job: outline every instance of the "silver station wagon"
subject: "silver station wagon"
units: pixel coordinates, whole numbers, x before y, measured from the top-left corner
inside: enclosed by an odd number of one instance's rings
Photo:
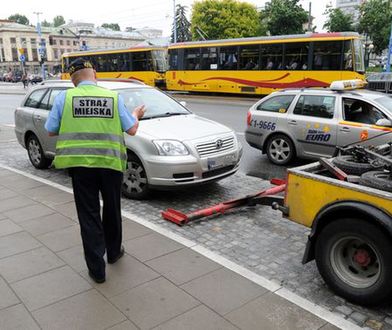
[[[152,87],[135,82],[99,81],[98,85],[109,89],[118,91],[122,96],[128,109],[132,111],[134,107],[142,104],[146,105],[146,112],[140,123],[137,136],[130,136],[124,134],[125,141],[128,152],[128,168],[124,175],[123,194],[130,198],[140,199],[146,197],[151,189],[174,188],[189,186],[218,180],[233,174],[238,170],[240,159],[242,155],[242,148],[234,132],[227,127],[218,123],[198,116],[192,113],[181,104],[167,95]],[[26,96],[21,105],[15,111],[15,130],[19,143],[27,150],[30,161],[37,168],[46,168],[50,166],[55,155],[56,137],[49,137],[44,125],[55,98],[62,90],[73,87],[70,81],[47,81],[35,88]]]
[[[392,141],[392,98],[386,94],[355,88],[364,84],[357,81],[338,81],[332,83],[330,89],[294,89],[275,92],[261,100],[251,107],[247,115],[247,127],[245,133],[245,139],[249,145],[260,150],[267,155],[270,161],[278,165],[283,165],[287,164],[296,157],[303,158],[311,158],[328,157],[333,155],[337,146],[343,146],[360,143],[377,145]]]

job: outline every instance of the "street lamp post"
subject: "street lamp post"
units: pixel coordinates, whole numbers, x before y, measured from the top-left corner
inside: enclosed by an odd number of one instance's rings
[[[173,0],[173,9],[174,13],[173,20],[173,40],[175,44],[177,41],[177,34],[176,17],[176,0]]]
[[[37,32],[39,36],[39,50],[41,66],[41,71],[42,79],[45,80],[45,66],[44,62],[45,56],[45,42],[43,38],[42,37],[41,26],[39,18],[39,15],[43,13],[41,12],[35,12],[33,13],[37,15]]]

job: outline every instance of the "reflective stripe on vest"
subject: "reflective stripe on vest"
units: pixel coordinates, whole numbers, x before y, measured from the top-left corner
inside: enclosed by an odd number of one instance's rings
[[[126,153],[122,153],[121,151],[112,149],[96,148],[63,148],[59,149],[56,149],[56,154],[59,155],[82,155],[103,156],[110,156],[119,158],[123,160],[127,160],[127,156]]]
[[[98,133],[92,133],[87,132],[83,133],[63,133],[58,137],[57,141],[61,141],[82,140],[98,140],[116,142],[122,143],[125,141],[124,140],[123,136],[119,136],[114,134]]]

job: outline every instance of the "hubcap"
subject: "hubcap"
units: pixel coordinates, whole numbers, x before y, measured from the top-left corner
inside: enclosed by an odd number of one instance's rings
[[[123,185],[127,192],[132,193],[141,193],[145,189],[147,182],[146,174],[143,167],[138,163],[136,162],[130,161],[128,164],[129,168],[127,170],[124,175]]]
[[[355,236],[351,237],[342,238],[334,244],[330,252],[330,261],[334,272],[341,280],[352,287],[359,288],[367,288],[376,283],[380,276],[381,270],[380,258],[376,250],[371,245],[360,238]]]
[[[38,143],[35,139],[30,139],[29,143],[29,147],[28,149],[31,159],[34,163],[35,164],[39,164],[41,160],[41,156],[42,158],[40,147]]]
[[[290,156],[291,150],[289,144],[283,139],[277,139],[273,140],[270,146],[270,150],[269,151],[272,158],[273,159],[278,162],[283,162],[287,160]]]

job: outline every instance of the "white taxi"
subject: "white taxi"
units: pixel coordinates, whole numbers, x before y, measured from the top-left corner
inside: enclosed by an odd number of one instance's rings
[[[305,88],[301,89],[288,89],[275,92],[264,98],[251,107],[247,115],[247,127],[245,133],[246,140],[249,145],[260,150],[267,155],[271,162],[278,165],[286,165],[296,157],[303,158],[319,158],[333,155],[337,146],[344,146],[361,142],[374,145],[386,143],[392,140],[392,124],[392,97],[386,94],[362,89],[366,83],[361,80],[348,81],[334,81],[328,89]]]

